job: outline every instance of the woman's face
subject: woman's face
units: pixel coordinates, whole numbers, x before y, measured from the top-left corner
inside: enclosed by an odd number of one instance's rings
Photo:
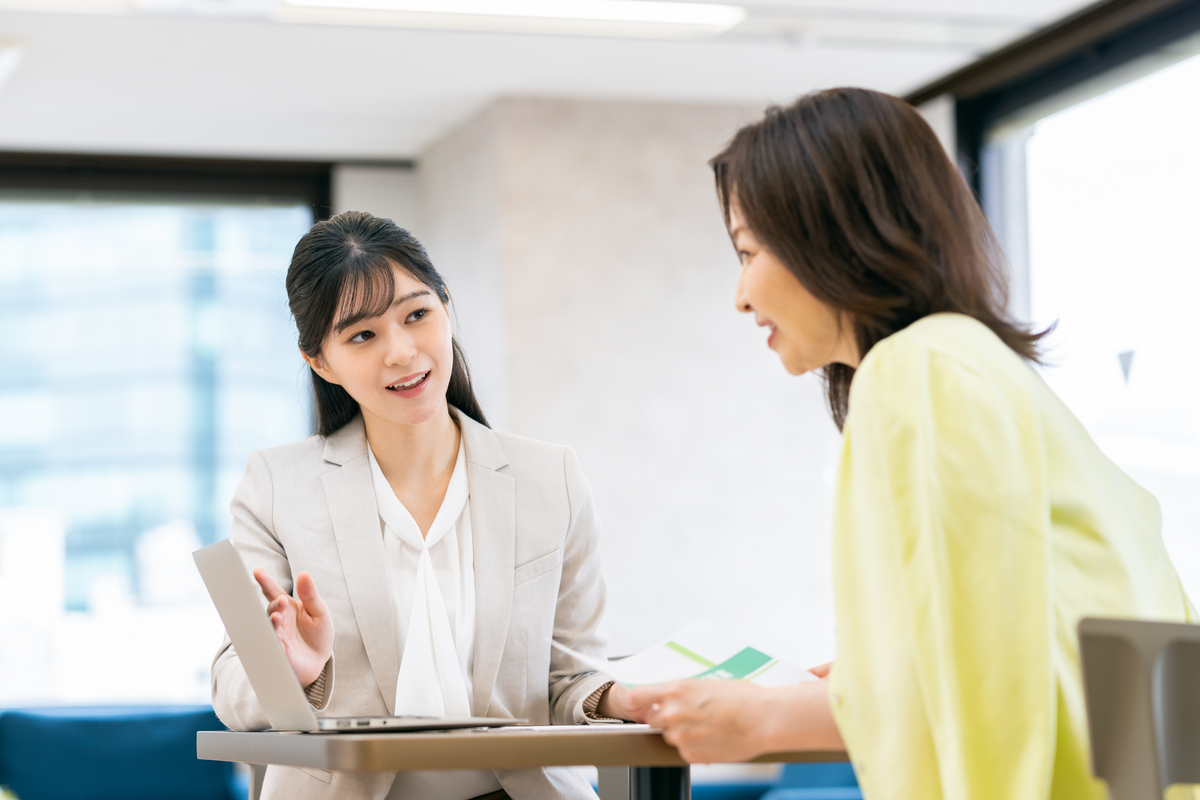
[[[366,418],[374,417],[399,424],[418,425],[446,410],[446,394],[453,363],[451,326],[447,310],[432,289],[401,268],[395,266],[395,298],[390,308],[380,316],[363,319],[345,327],[340,320],[327,336],[319,356],[304,358],[323,379],[343,387],[358,404]]]
[[[742,267],[735,300],[738,311],[754,314],[757,324],[771,331],[766,344],[777,353],[785,369],[795,376],[836,362],[857,367],[859,359],[850,324],[839,324],[840,316],[836,310],[815,298],[777,257],[763,246],[742,219],[736,204],[730,204],[730,233]]]

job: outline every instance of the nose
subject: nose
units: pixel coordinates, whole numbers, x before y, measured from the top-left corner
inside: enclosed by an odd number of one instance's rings
[[[744,288],[745,270],[740,273],[735,293],[735,307],[738,312],[745,313],[749,313],[753,310],[751,305],[746,296]]]
[[[389,366],[400,366],[411,362],[417,354],[418,350],[412,337],[402,326],[397,325],[390,327],[388,334],[388,345],[385,355],[385,363]]]

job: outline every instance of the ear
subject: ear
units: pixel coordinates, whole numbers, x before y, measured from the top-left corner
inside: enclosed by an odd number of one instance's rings
[[[329,383],[337,385],[341,385],[328,368],[321,355],[311,356],[301,351],[301,355],[304,360],[316,374]]]

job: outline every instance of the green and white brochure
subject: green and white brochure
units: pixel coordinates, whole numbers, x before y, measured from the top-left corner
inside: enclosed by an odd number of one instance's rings
[[[575,658],[587,667],[607,675],[627,687],[655,684],[680,679],[738,679],[769,687],[789,685],[804,681],[818,680],[811,672],[771,657],[702,618],[641,653],[614,661],[608,661],[585,655],[552,641],[553,647]]]

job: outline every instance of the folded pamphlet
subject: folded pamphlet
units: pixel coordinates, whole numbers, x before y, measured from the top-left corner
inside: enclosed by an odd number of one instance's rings
[[[818,679],[808,671],[772,657],[701,618],[665,640],[635,655],[613,661],[588,656],[552,641],[552,646],[597,671],[628,687],[656,684],[679,679],[741,679],[766,687],[782,686]]]

